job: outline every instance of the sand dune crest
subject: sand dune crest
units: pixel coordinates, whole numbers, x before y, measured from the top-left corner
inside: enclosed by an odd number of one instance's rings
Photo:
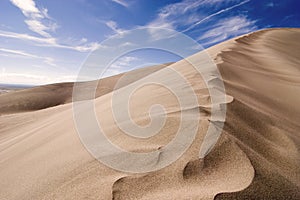
[[[108,139],[116,145],[131,152],[140,153],[157,151],[157,163],[165,154],[165,147],[176,135],[182,112],[188,117],[196,113],[200,116],[196,135],[186,152],[170,165],[156,171],[139,174],[127,173],[114,170],[97,161],[84,147],[77,133],[74,121],[71,101],[72,97],[72,83],[49,85],[0,95],[0,168],[1,188],[0,199],[300,199],[300,193],[300,125],[300,106],[300,70],[300,29],[269,29],[245,35],[212,47],[206,50],[217,65],[222,77],[212,76],[207,79],[213,87],[216,97],[221,96],[219,85],[224,82],[226,90],[226,98],[216,98],[216,104],[212,104],[210,95],[203,78],[183,60],[170,65],[145,68],[127,73],[127,78],[118,85],[121,75],[103,79],[97,90],[95,102],[96,114]],[[155,80],[160,78],[184,92],[187,86],[192,87],[196,95],[196,104],[179,106],[176,97],[168,90],[159,86],[145,86],[135,92],[129,105],[134,123],[143,127],[151,122],[148,111],[153,103],[160,103],[165,106],[167,117],[163,127],[157,135],[140,139],[126,134],[114,121],[111,102],[114,93],[129,90],[131,86],[141,83],[146,80]],[[206,136],[209,122],[213,122],[214,128],[221,128],[220,124],[224,121],[221,114],[210,119],[212,108],[217,105],[220,110],[225,104],[227,108],[226,119],[221,136],[212,150],[209,149],[211,141],[203,150],[203,158],[199,159],[199,150]],[[181,73],[188,84],[181,84],[175,76],[167,71],[172,69]],[[154,109],[152,119],[162,119],[162,112]],[[191,57],[201,63],[202,52]],[[126,128],[131,122],[125,120],[121,123]],[[91,83],[83,83],[82,90],[86,89]]]

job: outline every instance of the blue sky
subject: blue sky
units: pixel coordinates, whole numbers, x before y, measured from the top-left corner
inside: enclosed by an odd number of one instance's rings
[[[140,27],[159,27],[172,29],[185,33],[206,48],[220,42],[239,35],[264,28],[277,27],[299,27],[300,15],[299,16],[300,1],[296,0],[185,0],[178,1],[146,0],[24,0],[0,0],[0,83],[31,84],[44,84],[57,82],[74,81],[80,67],[90,53],[100,47],[102,41],[118,33]],[[159,63],[173,61],[179,58],[175,56],[160,52],[147,51],[140,53],[124,56],[114,64],[119,65],[119,70],[111,72],[111,75],[152,63]]]

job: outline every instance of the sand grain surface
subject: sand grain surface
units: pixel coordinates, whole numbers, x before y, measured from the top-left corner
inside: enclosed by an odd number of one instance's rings
[[[227,112],[225,124],[222,134],[213,150],[203,159],[199,159],[199,151],[209,124],[211,103],[209,95],[201,76],[195,72],[193,67],[183,60],[173,64],[128,72],[126,81],[116,88],[116,84],[122,75],[107,78],[102,81],[96,92],[95,107],[96,115],[108,138],[115,144],[129,151],[136,152],[147,152],[159,149],[168,144],[176,134],[181,112],[199,112],[201,116],[196,136],[191,146],[178,160],[161,170],[140,174],[135,174],[116,171],[102,164],[90,155],[81,142],[75,128],[72,109],[72,83],[49,85],[0,95],[0,184],[0,199],[14,200],[29,199],[173,199],[300,199],[300,108],[298,104],[300,100],[300,29],[269,29],[242,36],[212,47],[207,50],[222,75],[226,91],[226,101],[218,103],[227,105]],[[159,103],[165,106],[167,117],[166,123],[158,135],[142,140],[127,136],[118,128],[113,118],[111,104],[114,90],[121,92],[135,83],[139,84],[146,80],[158,81],[161,77],[171,85],[180,81],[167,70],[174,70],[181,73],[196,93],[198,106],[194,109],[179,106],[175,96],[167,90],[159,85],[143,87],[135,92],[129,103],[133,121],[142,126],[150,122],[148,110],[153,103]],[[196,62],[200,58],[203,51],[191,56]],[[89,83],[83,83],[81,88],[86,89]],[[184,91],[184,85],[178,85],[177,87]],[[160,114],[156,113],[155,117],[160,118]]]

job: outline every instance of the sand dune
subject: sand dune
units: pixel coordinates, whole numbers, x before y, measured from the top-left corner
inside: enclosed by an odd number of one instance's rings
[[[203,159],[199,159],[199,149],[207,132],[212,107],[208,91],[202,78],[189,63],[183,60],[168,66],[160,66],[133,71],[125,74],[103,79],[97,90],[95,102],[96,115],[107,137],[115,144],[129,151],[142,153],[158,150],[164,156],[164,147],[175,137],[180,119],[180,113],[199,113],[201,117],[198,125],[197,134],[192,144],[180,158],[170,165],[157,171],[139,174],[116,171],[99,162],[89,154],[81,142],[75,128],[71,103],[73,83],[49,85],[0,95],[0,168],[1,188],[0,199],[300,199],[300,125],[300,107],[296,105],[300,99],[300,29],[270,29],[249,34],[223,43],[210,48],[208,52],[217,65],[222,75],[226,90],[226,99],[217,103],[227,105],[227,112],[225,124],[222,134],[213,150]],[[129,103],[132,119],[135,123],[141,126],[147,125],[150,121],[148,110],[151,105],[158,103],[164,105],[167,116],[163,129],[156,135],[147,139],[137,139],[124,134],[114,121],[111,102],[115,91],[121,93],[136,84],[163,79],[166,83],[174,85],[179,91],[184,92],[186,88],[170,70],[179,72],[196,93],[197,107],[180,106],[174,94],[159,85],[153,85],[142,87],[134,93]],[[200,63],[203,52],[191,56],[194,61]],[[161,113],[154,113],[152,120],[161,119]],[[127,79],[119,85],[116,84],[125,75]],[[118,99],[114,105],[122,104],[122,99]],[[89,83],[83,83],[81,88],[86,89]],[[123,121],[124,126],[132,121]],[[215,120],[216,129],[219,123]]]
[[[72,102],[73,83],[69,83],[60,83],[35,87],[22,90],[11,93],[1,94],[0,99],[0,114],[7,114],[30,111],[38,110],[47,108]],[[114,89],[116,84],[118,80],[123,74],[119,74],[108,78],[104,78],[99,81],[84,82],[80,83],[81,90],[87,90],[93,86],[94,84],[98,84],[99,86],[96,91],[95,97],[98,97],[110,92]],[[172,63],[166,63],[166,64],[148,67],[131,71],[127,73],[128,78],[128,82],[123,82],[123,85],[118,85],[118,87],[122,87],[125,85],[135,81],[139,79],[165,67]]]

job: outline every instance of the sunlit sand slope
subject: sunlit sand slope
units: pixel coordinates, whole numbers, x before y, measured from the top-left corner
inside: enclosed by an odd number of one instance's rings
[[[146,68],[139,72],[135,71],[126,73],[126,80],[118,86],[117,82],[122,76],[108,77],[100,84],[95,102],[95,112],[100,125],[111,142],[129,151],[142,152],[160,151],[153,165],[157,164],[164,153],[164,147],[176,136],[182,113],[187,113],[187,117],[199,112],[200,118],[196,136],[188,150],[176,161],[161,170],[136,175],[131,173],[116,171],[104,165],[91,156],[80,140],[75,128],[71,100],[71,90],[72,84],[59,84],[26,90],[0,96],[1,107],[0,126],[0,189],[0,199],[156,199],[300,199],[300,124],[300,108],[298,104],[300,100],[300,29],[270,29],[249,34],[220,44],[208,49],[208,53],[216,64],[222,76],[226,90],[226,98],[216,103],[220,105],[227,105],[226,120],[222,134],[212,151],[203,159],[199,159],[199,150],[211,120],[217,129],[219,121],[210,119],[212,104],[208,91],[202,78],[190,64],[183,60],[165,67]],[[122,99],[118,99],[112,104],[114,92],[124,92],[136,84],[141,85],[147,81],[158,82],[162,79],[184,93],[186,87],[172,71],[179,72],[196,94],[197,105],[192,107],[188,105],[180,106],[177,97],[167,89],[160,85],[145,86],[135,91],[128,103],[132,120],[122,121],[124,125],[134,122],[143,127],[151,122],[148,111],[152,104],[164,105],[166,116],[166,122],[158,134],[147,139],[139,139],[126,135],[116,124],[113,117],[112,106],[116,105],[123,114]],[[196,63],[205,65],[201,59],[205,52],[200,52],[191,57]],[[33,101],[35,105],[24,108],[24,102],[19,103],[23,96],[29,104],[31,96],[39,100]],[[163,118],[160,112],[153,112],[152,120]],[[48,94],[49,103],[43,102]],[[127,156],[119,155],[125,161]],[[220,82],[216,77],[213,81]],[[44,98],[39,94],[40,89]],[[35,110],[30,112],[23,111]]]

